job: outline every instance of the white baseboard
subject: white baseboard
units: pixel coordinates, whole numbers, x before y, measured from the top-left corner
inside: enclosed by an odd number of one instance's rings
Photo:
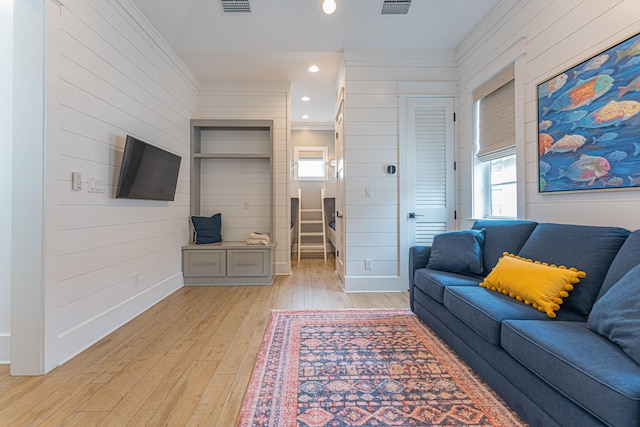
[[[353,292],[408,292],[408,282],[403,278],[396,276],[345,276],[344,288],[346,293]]]
[[[11,341],[11,334],[0,334],[0,364],[10,364],[11,346],[10,347]]]
[[[68,361],[159,302],[184,286],[182,271],[179,272],[137,294],[82,323],[62,332],[58,336],[59,359],[56,364],[60,365]]]
[[[284,262],[276,262],[274,267],[275,267],[274,275],[290,275],[291,273],[291,267],[290,263]]]

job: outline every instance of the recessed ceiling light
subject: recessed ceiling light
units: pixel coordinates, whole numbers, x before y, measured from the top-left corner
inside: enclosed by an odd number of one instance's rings
[[[305,119],[309,119],[309,115],[303,115],[302,118]]]
[[[306,96],[304,96],[300,99],[305,102],[306,102],[310,100],[310,97]]]
[[[325,14],[331,14],[335,12],[336,8],[336,1],[334,0],[323,0],[322,3],[322,9]]]
[[[319,67],[315,65],[313,65],[308,68],[309,73],[310,72],[315,73],[319,71]]]

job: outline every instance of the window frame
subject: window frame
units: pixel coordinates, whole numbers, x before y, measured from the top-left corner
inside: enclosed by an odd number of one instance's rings
[[[483,170],[484,188],[487,188],[484,192],[484,203],[483,218],[492,219],[513,219],[517,218],[517,196],[512,207],[513,207],[516,213],[515,215],[498,215],[493,213],[493,188],[498,185],[513,184],[516,188],[516,196],[517,194],[517,186],[518,182],[517,177],[517,169],[516,171],[516,175],[513,181],[505,182],[498,184],[494,184],[492,181],[492,162],[498,160],[504,160],[512,156],[514,160],[517,164],[517,158],[514,147],[512,153],[486,161],[480,163]]]
[[[328,173],[327,169],[328,149],[327,147],[317,146],[302,146],[298,147],[294,147],[294,160],[295,170],[294,179],[297,181],[326,181]],[[300,176],[300,152],[322,152],[322,176]]]
[[[473,116],[473,127],[474,149],[473,153],[474,177],[473,194],[474,192],[474,216],[490,219],[494,218],[499,219],[516,219],[518,216],[518,194],[519,190],[518,179],[518,157],[516,151],[516,135],[514,135],[514,141],[513,145],[490,152],[486,153],[480,158],[477,154],[480,144],[480,107],[482,98],[473,102],[472,106]],[[515,213],[515,216],[493,215],[493,209],[492,190],[494,186],[491,179],[491,161],[503,159],[513,156],[516,163],[516,177],[514,182],[516,187],[516,196],[512,206]],[[512,80],[515,86],[515,76]],[[514,111],[516,106],[514,98]],[[496,90],[501,88],[503,86],[499,86]]]

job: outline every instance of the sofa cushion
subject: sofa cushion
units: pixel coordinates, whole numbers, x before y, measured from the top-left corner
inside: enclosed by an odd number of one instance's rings
[[[588,320],[587,325],[590,329],[600,334],[619,345],[625,353],[629,355],[636,363],[640,364],[640,264],[625,274],[614,286],[595,303]]]
[[[546,314],[531,308],[503,294],[489,291],[480,287],[450,286],[444,290],[443,303],[448,310],[488,341],[495,345],[500,345],[501,324],[505,319],[520,319],[543,320],[551,321]],[[583,318],[570,311],[565,312],[561,310],[557,314],[557,319],[579,321]]]
[[[598,298],[602,296],[630,270],[634,267],[640,264],[640,230],[636,230],[629,235],[616,255],[609,268],[599,293]]]
[[[482,280],[482,276],[474,276],[422,268],[415,271],[414,280],[414,286],[420,289],[426,294],[437,301],[442,304],[443,300],[444,290],[450,286],[470,286],[477,287]]]
[[[491,271],[505,251],[511,253],[518,253],[531,233],[537,226],[537,222],[522,220],[476,220],[471,229],[486,229],[485,234],[485,241],[483,247],[483,270],[485,275]]]
[[[579,283],[564,302],[562,311],[571,310],[583,316],[585,321],[589,313],[612,261],[630,232],[626,229],[615,227],[585,226],[546,223],[537,225],[518,254],[522,257],[560,265],[571,266],[586,273],[586,277]]]
[[[434,236],[427,268],[458,273],[483,274],[483,269],[482,248],[484,243],[485,229],[475,230],[473,229],[439,234]]]
[[[616,345],[587,328],[586,322],[537,321],[522,320],[506,320],[503,325],[501,339],[503,348],[516,359],[562,393],[610,425],[630,425],[630,420],[640,420],[640,366],[633,361]]]
[[[560,309],[560,305],[573,289],[575,284],[579,283],[580,279],[585,277],[585,273],[565,266],[557,266],[521,258],[511,254],[505,253],[491,272],[479,286],[500,292],[543,312],[552,318],[556,317],[556,311]]]

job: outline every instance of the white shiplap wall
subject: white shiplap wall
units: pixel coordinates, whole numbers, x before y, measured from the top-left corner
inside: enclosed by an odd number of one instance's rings
[[[73,356],[183,285],[180,247],[187,241],[189,208],[189,119],[197,115],[199,82],[129,0],[65,0],[58,22],[48,22],[60,27],[50,30],[51,42],[47,55],[53,56],[49,77],[55,76],[46,92],[58,98],[49,116],[47,152],[47,245],[45,370],[50,369]],[[182,156],[176,197],[174,202],[114,199],[123,147],[127,133]],[[102,193],[87,193],[88,176],[104,178],[106,191]],[[71,171],[82,172],[83,191],[71,191]]]
[[[469,94],[473,90],[478,75],[490,75],[493,68],[498,69],[514,59],[507,54],[513,45],[522,44],[524,55],[516,68],[516,90],[521,101],[515,106],[522,111],[518,141],[519,166],[522,179],[517,191],[524,192],[523,209],[519,216],[541,222],[551,222],[619,226],[631,229],[640,228],[640,221],[637,214],[640,210],[640,192],[631,190],[627,191],[590,192],[539,195],[537,189],[537,136],[536,85],[640,31],[640,8],[636,0],[601,1],[597,0],[545,0],[523,1],[503,1],[494,11],[466,40],[458,50],[460,89],[458,115],[459,119],[458,134],[459,194],[462,228],[468,227],[472,217],[472,178],[473,140]]]
[[[11,311],[10,303],[11,299],[11,203],[5,203],[11,200],[12,180],[12,157],[11,142],[12,138],[13,104],[12,90],[13,76],[13,11],[12,2],[7,2],[0,9],[0,93],[4,94],[0,100],[0,140],[4,141],[2,156],[0,160],[0,197],[4,202],[0,208],[0,363],[8,363],[10,356]]]
[[[200,215],[210,216],[219,212],[222,216],[222,238],[226,241],[245,241],[251,232],[269,233],[271,225],[271,171],[269,159],[201,159],[201,198]],[[268,154],[271,150],[271,138],[268,130],[202,130],[201,135],[201,151],[205,153],[255,153]]]
[[[346,223],[346,259],[345,290],[350,291],[360,291],[407,290],[408,282],[405,276],[406,262],[405,226],[399,216],[401,199],[399,177],[402,172],[402,165],[398,176],[392,177],[385,175],[383,169],[385,164],[399,162],[400,140],[400,95],[443,96],[443,88],[449,88],[455,71],[454,52],[446,50],[437,51],[371,52],[345,51],[345,128],[344,132],[346,199],[345,213]],[[365,259],[372,259],[372,270],[365,270]],[[372,187],[372,198],[365,197],[366,186]],[[455,95],[455,88],[448,95]]]
[[[215,119],[274,120],[273,170],[274,194],[274,227],[275,239],[278,243],[275,252],[275,274],[289,274],[291,270],[289,247],[290,217],[289,198],[289,159],[288,155],[290,128],[290,92],[289,83],[271,83],[259,84],[206,82],[201,84],[199,103],[199,119]],[[245,174],[253,170],[253,181],[249,182],[250,186],[245,188],[259,190],[259,185],[255,182],[265,172],[260,163],[239,166]],[[256,227],[264,227],[265,217],[254,217]],[[226,183],[233,183],[233,176],[215,177]],[[230,236],[244,241],[248,236],[242,238],[240,234]],[[208,206],[213,214],[214,206]],[[223,215],[223,228],[226,219]],[[207,171],[214,173],[212,169]],[[226,240],[228,236],[222,236]]]

